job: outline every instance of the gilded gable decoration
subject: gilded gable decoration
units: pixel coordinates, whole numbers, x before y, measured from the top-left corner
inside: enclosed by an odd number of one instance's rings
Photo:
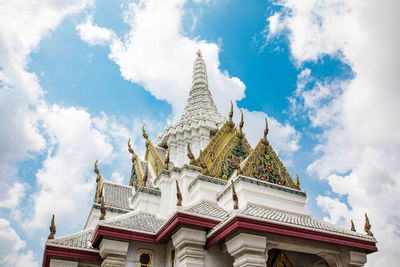
[[[367,215],[367,213],[365,213],[365,221],[364,230],[367,234],[369,236],[373,237],[373,234],[370,229],[371,229],[371,225],[369,221],[369,219]]]
[[[254,149],[244,164],[241,169],[243,175],[252,177],[260,180],[269,182],[297,189],[299,189],[299,184],[297,185],[295,184],[284,166],[267,139],[268,130],[268,123],[266,119],[266,126],[264,131],[264,135]]]

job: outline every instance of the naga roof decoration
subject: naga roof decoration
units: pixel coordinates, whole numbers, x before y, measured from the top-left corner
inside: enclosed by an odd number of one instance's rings
[[[97,187],[96,185],[95,201],[96,203],[100,203],[100,197],[102,192],[103,182],[103,178],[98,168],[98,160],[96,160],[94,166],[94,171],[97,175],[96,179]]]
[[[266,118],[266,127],[264,132],[264,136],[259,142],[251,153],[241,167],[241,173],[246,176],[253,177],[253,178],[297,189],[300,189],[299,184],[295,184],[280,159],[275,152],[267,139],[268,130],[268,123]]]
[[[146,140],[146,144],[145,142],[146,147],[145,160],[149,162],[155,174],[155,176],[159,176],[158,175],[165,167],[164,159],[163,158],[159,153],[156,146],[152,143],[145,130],[145,124],[142,126],[143,136]]]
[[[138,189],[136,188],[143,186],[143,170],[141,166],[142,165],[140,160],[137,155],[134,151],[131,146],[131,140],[129,137],[128,144],[128,150],[132,155],[132,166],[130,180],[129,185],[135,187],[136,191]]]

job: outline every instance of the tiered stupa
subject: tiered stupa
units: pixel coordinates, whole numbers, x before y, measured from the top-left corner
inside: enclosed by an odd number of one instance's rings
[[[206,65],[199,50],[193,68],[193,80],[187,103],[179,121],[165,130],[153,144],[143,124],[142,134],[146,141],[146,151],[144,159],[139,158],[129,140],[127,147],[132,157],[132,166],[129,185],[122,185],[109,182],[103,177],[96,161],[95,168],[97,186],[93,204],[88,216],[84,230],[69,236],[54,238],[56,228],[53,217],[50,234],[45,246],[43,266],[138,266],[142,267],[155,266],[209,266],[213,267],[238,266],[363,266],[366,261],[367,254],[377,251],[376,242],[371,231],[371,226],[366,215],[365,234],[356,232],[353,223],[350,231],[307,215],[305,210],[306,192],[301,189],[299,179],[293,180],[268,140],[268,121],[257,145],[252,149],[243,132],[243,113],[237,126],[233,121],[233,108],[229,111],[227,121],[219,114],[208,87]]]

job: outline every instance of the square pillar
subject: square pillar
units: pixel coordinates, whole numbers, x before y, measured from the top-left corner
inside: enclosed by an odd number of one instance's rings
[[[349,266],[359,267],[360,266],[365,266],[363,265],[367,262],[367,258],[366,253],[353,251],[351,251],[349,252],[350,258]]]
[[[266,238],[267,237],[244,233],[240,233],[231,239],[226,242],[227,250],[231,256],[233,256],[234,260],[233,267],[266,267]]]
[[[204,253],[205,255],[204,247],[206,240],[206,232],[202,230],[187,228],[180,228],[172,237],[172,241],[174,246],[176,250],[176,255],[179,262],[179,266],[186,267],[201,267],[205,266],[204,259]]]
[[[99,246],[99,252],[102,259],[103,257],[103,263],[102,261],[101,267],[124,267],[129,244],[128,242],[124,242],[113,240],[103,238]]]

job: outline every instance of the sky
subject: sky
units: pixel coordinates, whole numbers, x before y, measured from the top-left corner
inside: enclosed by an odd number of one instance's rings
[[[230,99],[234,102],[236,123],[239,109],[244,110],[245,124],[244,131],[253,148],[262,135],[266,116],[270,124],[269,141],[283,160],[292,176],[299,174],[302,189],[308,193],[307,211],[314,216],[347,228],[353,218],[357,231],[363,232],[364,212],[368,213],[379,251],[369,256],[367,266],[394,266],[398,263],[400,236],[400,140],[399,104],[400,62],[399,2],[395,0],[283,0],[275,1],[179,0],[98,1],[92,0],[36,1],[16,0],[0,2],[0,266],[40,266],[52,213],[56,215],[57,237],[77,232],[83,228],[94,196],[96,175],[92,171],[95,160],[99,159],[99,169],[107,180],[128,184],[131,162],[125,143],[132,136],[135,150],[142,156],[145,150],[140,128],[144,122],[152,140],[182,113],[191,84],[192,64],[200,48],[207,66],[210,89],[220,113],[227,117]]]

